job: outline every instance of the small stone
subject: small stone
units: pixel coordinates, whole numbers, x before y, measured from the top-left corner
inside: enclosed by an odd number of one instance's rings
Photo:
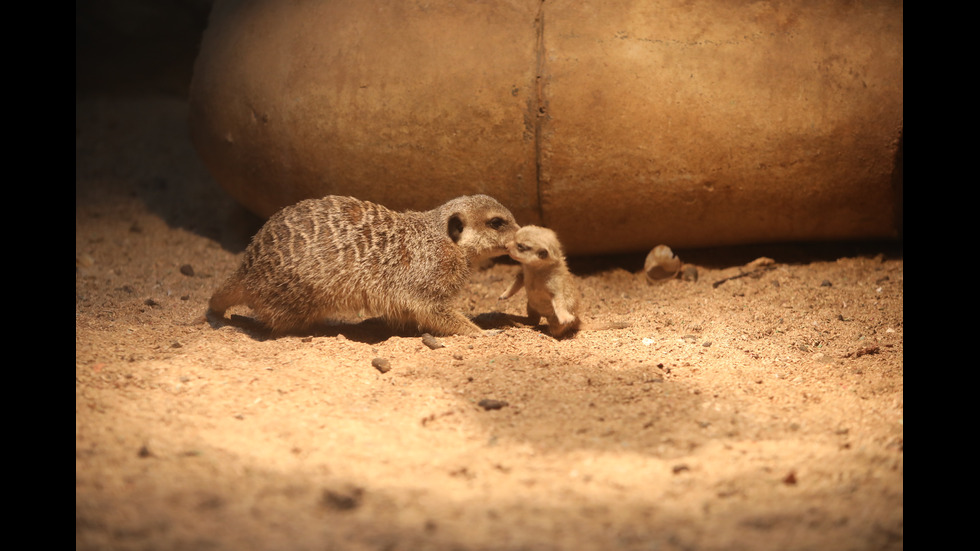
[[[195,274],[193,267],[189,264],[185,264],[179,267],[180,272],[184,275],[192,278]]]
[[[76,256],[76,268],[87,268],[92,267],[95,263],[93,257],[85,253]]]
[[[501,409],[509,405],[508,402],[500,400],[492,399],[483,399],[478,402],[479,406],[486,410],[496,410]]]
[[[440,342],[432,335],[428,333],[424,333],[422,336],[422,341],[424,345],[431,349],[436,349],[443,348],[446,346]]]
[[[848,357],[857,358],[866,355],[873,354],[877,354],[880,352],[880,348],[877,346],[869,346],[857,350],[844,356]]]
[[[374,358],[371,362],[372,366],[376,368],[379,372],[383,373],[387,373],[391,368],[390,362],[387,359],[378,357],[380,358]]]
[[[331,509],[342,511],[347,511],[355,509],[360,505],[363,498],[363,489],[355,486],[347,485],[342,487],[324,489],[322,494],[321,503],[324,507]]]

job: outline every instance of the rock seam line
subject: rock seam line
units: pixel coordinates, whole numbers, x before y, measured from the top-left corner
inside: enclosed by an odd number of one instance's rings
[[[545,97],[545,58],[544,27],[545,19],[544,6],[545,0],[540,0],[538,11],[535,21],[536,34],[535,57],[535,101],[532,107],[533,111],[530,115],[534,121],[535,180],[537,197],[537,207],[540,224],[545,225],[544,209],[542,192],[542,183],[545,177],[543,163],[542,143],[543,139],[543,126],[547,116],[547,103]]]

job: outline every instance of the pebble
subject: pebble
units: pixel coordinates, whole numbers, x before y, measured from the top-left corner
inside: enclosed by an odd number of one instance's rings
[[[421,338],[424,345],[431,349],[436,349],[443,348],[446,346],[440,342],[432,335],[428,333],[424,333]]]
[[[342,487],[324,489],[322,495],[321,502],[323,506],[331,509],[343,511],[352,510],[358,507],[362,502],[364,491],[362,488],[350,485]]]
[[[378,357],[371,360],[372,366],[376,368],[379,372],[383,373],[387,373],[391,368],[390,362],[387,359]]]
[[[479,406],[486,410],[496,410],[501,409],[509,405],[508,402],[500,400],[492,399],[483,399],[478,402]]]
[[[76,256],[76,268],[87,268],[91,267],[96,263],[92,256],[84,253]]]

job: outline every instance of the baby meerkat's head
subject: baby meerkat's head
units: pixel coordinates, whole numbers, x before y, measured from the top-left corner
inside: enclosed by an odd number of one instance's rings
[[[562,261],[564,257],[560,243],[555,232],[549,229],[537,226],[528,225],[521,228],[515,233],[514,240],[507,244],[508,252],[511,258],[523,264],[550,264]]]
[[[511,212],[492,197],[485,195],[461,196],[444,204],[438,209],[446,225],[448,234],[452,241],[465,250],[472,261],[477,262],[490,258],[507,254],[506,244],[513,239],[515,233],[519,226]]]

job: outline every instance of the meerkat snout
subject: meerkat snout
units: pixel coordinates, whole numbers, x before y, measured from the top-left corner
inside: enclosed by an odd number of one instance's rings
[[[467,252],[472,262],[479,262],[493,257],[507,254],[507,243],[513,240],[516,232],[519,228],[512,214],[494,199],[483,194],[454,199],[438,208],[447,219],[447,233],[451,240]]]

